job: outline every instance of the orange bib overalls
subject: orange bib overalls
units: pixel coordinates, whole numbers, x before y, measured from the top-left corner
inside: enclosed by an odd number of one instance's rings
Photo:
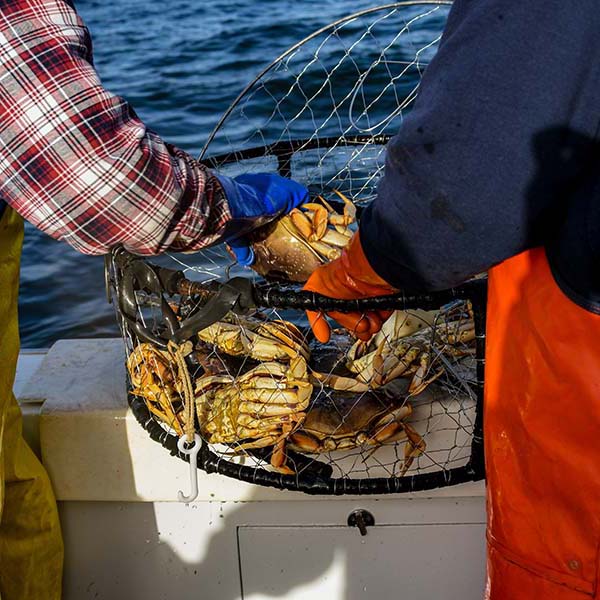
[[[509,259],[491,270],[489,283],[484,424],[488,496],[488,575],[486,598],[493,600],[580,600],[599,597],[598,584],[600,525],[600,316],[584,310],[565,296],[555,282],[543,249],[538,248]]]

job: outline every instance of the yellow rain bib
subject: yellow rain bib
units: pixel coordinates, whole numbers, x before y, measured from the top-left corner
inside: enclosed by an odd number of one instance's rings
[[[63,548],[56,503],[46,472],[23,438],[21,414],[12,390],[19,350],[17,307],[20,257],[23,237],[23,220],[7,206],[0,220],[0,596],[1,600],[60,600],[61,595]]]

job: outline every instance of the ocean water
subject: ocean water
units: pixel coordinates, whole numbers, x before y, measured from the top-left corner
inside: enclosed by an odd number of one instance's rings
[[[93,35],[95,66],[106,88],[126,98],[146,124],[168,141],[197,157],[220,116],[249,81],[283,51],[312,32],[345,15],[372,6],[369,0],[346,1],[332,0],[220,0],[201,2],[189,0],[171,0],[167,3],[130,0],[109,3],[95,0],[75,0],[77,8]],[[20,329],[23,348],[44,348],[61,338],[114,336],[118,334],[113,309],[105,299],[102,258],[84,256],[27,225],[22,262],[20,297]],[[442,11],[427,23],[436,35],[442,29],[447,11]],[[299,119],[306,119],[307,131],[312,126],[308,112]]]

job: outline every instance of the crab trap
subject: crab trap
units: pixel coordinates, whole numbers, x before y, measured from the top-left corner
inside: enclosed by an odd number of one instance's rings
[[[173,254],[146,260],[117,247],[106,259],[107,289],[115,306],[127,352],[128,399],[134,414],[153,439],[199,468],[252,483],[315,494],[376,494],[424,490],[483,478],[482,404],[484,365],[486,278],[476,278],[452,290],[416,295],[405,294],[349,301],[333,299],[302,290],[302,283],[315,268],[339,256],[360,221],[361,209],[371,201],[384,164],[385,144],[416,97],[422,72],[435,52],[449,2],[402,2],[353,14],[318,31],[284,53],[249,84],[224,115],[210,137],[201,158],[206,165],[230,176],[254,172],[279,172],[309,187],[311,202],[251,234],[256,260],[252,270],[236,265],[223,243],[192,255]],[[358,340],[349,332],[337,328],[326,345],[315,340],[305,316],[305,309],[327,311],[389,311],[382,330],[366,343]]]

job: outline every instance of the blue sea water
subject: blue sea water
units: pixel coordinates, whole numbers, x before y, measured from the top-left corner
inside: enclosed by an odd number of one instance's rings
[[[290,46],[315,30],[348,14],[374,5],[370,0],[345,1],[333,0],[216,0],[210,2],[171,0],[167,3],[142,0],[121,0],[114,2],[91,0],[75,0],[77,8],[93,35],[95,66],[106,88],[126,98],[146,124],[168,141],[197,157],[219,117],[248,82],[273,59]],[[105,300],[102,258],[79,255],[66,244],[56,242],[27,224],[22,263],[20,297],[20,326],[22,346],[26,348],[46,348],[59,338],[115,336],[118,332],[112,307]],[[441,31],[444,21],[441,15],[432,25]]]

